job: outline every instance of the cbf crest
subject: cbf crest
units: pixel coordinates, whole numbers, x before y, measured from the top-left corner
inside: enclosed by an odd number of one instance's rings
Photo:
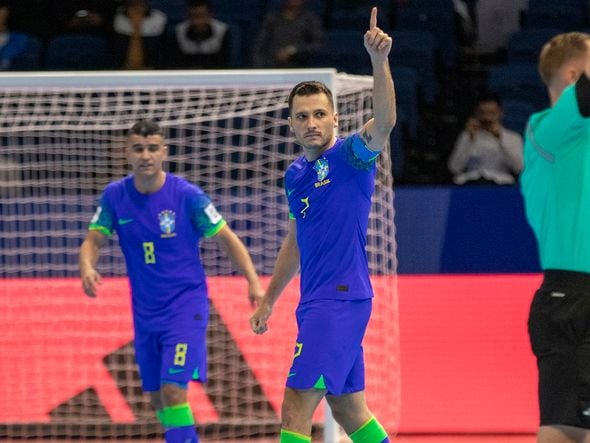
[[[329,171],[328,161],[324,158],[320,158],[316,160],[316,161],[313,168],[316,172],[317,174],[317,181],[320,182],[324,180],[327,176]]]
[[[176,235],[175,231],[176,225],[176,215],[174,211],[170,210],[163,210],[158,215],[160,228],[163,234],[160,236],[164,238],[169,237],[173,237]]]

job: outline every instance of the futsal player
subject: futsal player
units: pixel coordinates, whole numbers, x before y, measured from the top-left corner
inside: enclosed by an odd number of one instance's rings
[[[166,443],[197,443],[198,438],[191,409],[187,401],[187,389],[190,381],[206,382],[207,377],[206,354],[206,330],[208,319],[208,299],[205,275],[198,253],[198,242],[203,237],[214,237],[223,247],[231,259],[248,280],[250,301],[255,302],[262,298],[263,293],[255,268],[245,247],[216,210],[210,198],[198,187],[181,178],[164,171],[163,164],[167,157],[168,151],[161,128],[152,121],[140,121],[131,128],[127,143],[127,153],[133,174],[106,186],[80,251],[80,271],[84,292],[91,297],[96,297],[101,278],[95,267],[99,257],[100,245],[116,231],[125,259],[131,288],[135,353],[144,391],[149,393],[158,418],[164,427]]]
[[[551,107],[531,116],[526,129],[524,151],[524,171],[520,179],[527,217],[536,237],[544,276],[542,284],[532,300],[528,322],[531,345],[538,362],[540,417],[538,443],[590,442],[590,112],[590,34],[571,32],[556,36],[543,47],[539,61],[539,71],[549,93]]]
[[[374,117],[352,136],[342,139],[335,136],[338,119],[331,91],[322,83],[313,81],[303,82],[294,87],[289,97],[289,124],[297,142],[303,147],[303,155],[290,165],[285,174],[285,183],[290,215],[288,233],[281,246],[271,281],[263,300],[250,320],[253,332],[264,333],[274,304],[292,277],[301,269],[301,295],[296,314],[298,330],[293,361],[287,379],[282,408],[281,442],[309,442],[311,438],[312,414],[325,395],[334,417],[354,442],[389,442],[387,432],[367,408],[364,391],[365,386],[362,342],[371,311],[373,293],[370,281],[366,250],[366,234],[376,171],[376,159],[386,144],[396,121],[395,94],[387,57],[393,44],[390,36],[377,27],[377,8],[372,8],[369,30],[364,34],[364,43],[372,64],[374,81],[373,96]]]

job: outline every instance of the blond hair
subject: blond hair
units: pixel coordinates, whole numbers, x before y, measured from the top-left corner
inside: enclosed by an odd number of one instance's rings
[[[541,51],[538,68],[541,77],[546,86],[550,86],[561,68],[570,61],[587,57],[588,51],[587,41],[590,41],[590,34],[582,32],[570,32],[557,35],[544,45]]]

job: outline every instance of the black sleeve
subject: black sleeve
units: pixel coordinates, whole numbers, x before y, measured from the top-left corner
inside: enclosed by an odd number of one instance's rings
[[[582,75],[578,80],[575,87],[576,93],[576,97],[580,114],[584,117],[590,117],[590,79],[586,74],[582,74]]]

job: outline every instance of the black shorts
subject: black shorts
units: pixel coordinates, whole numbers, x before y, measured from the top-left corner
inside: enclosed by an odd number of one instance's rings
[[[529,335],[533,351],[537,359],[539,374],[540,425],[566,425],[590,429],[590,274],[576,272],[547,270],[544,275],[544,279],[540,289],[536,292],[531,305],[528,323]]]

